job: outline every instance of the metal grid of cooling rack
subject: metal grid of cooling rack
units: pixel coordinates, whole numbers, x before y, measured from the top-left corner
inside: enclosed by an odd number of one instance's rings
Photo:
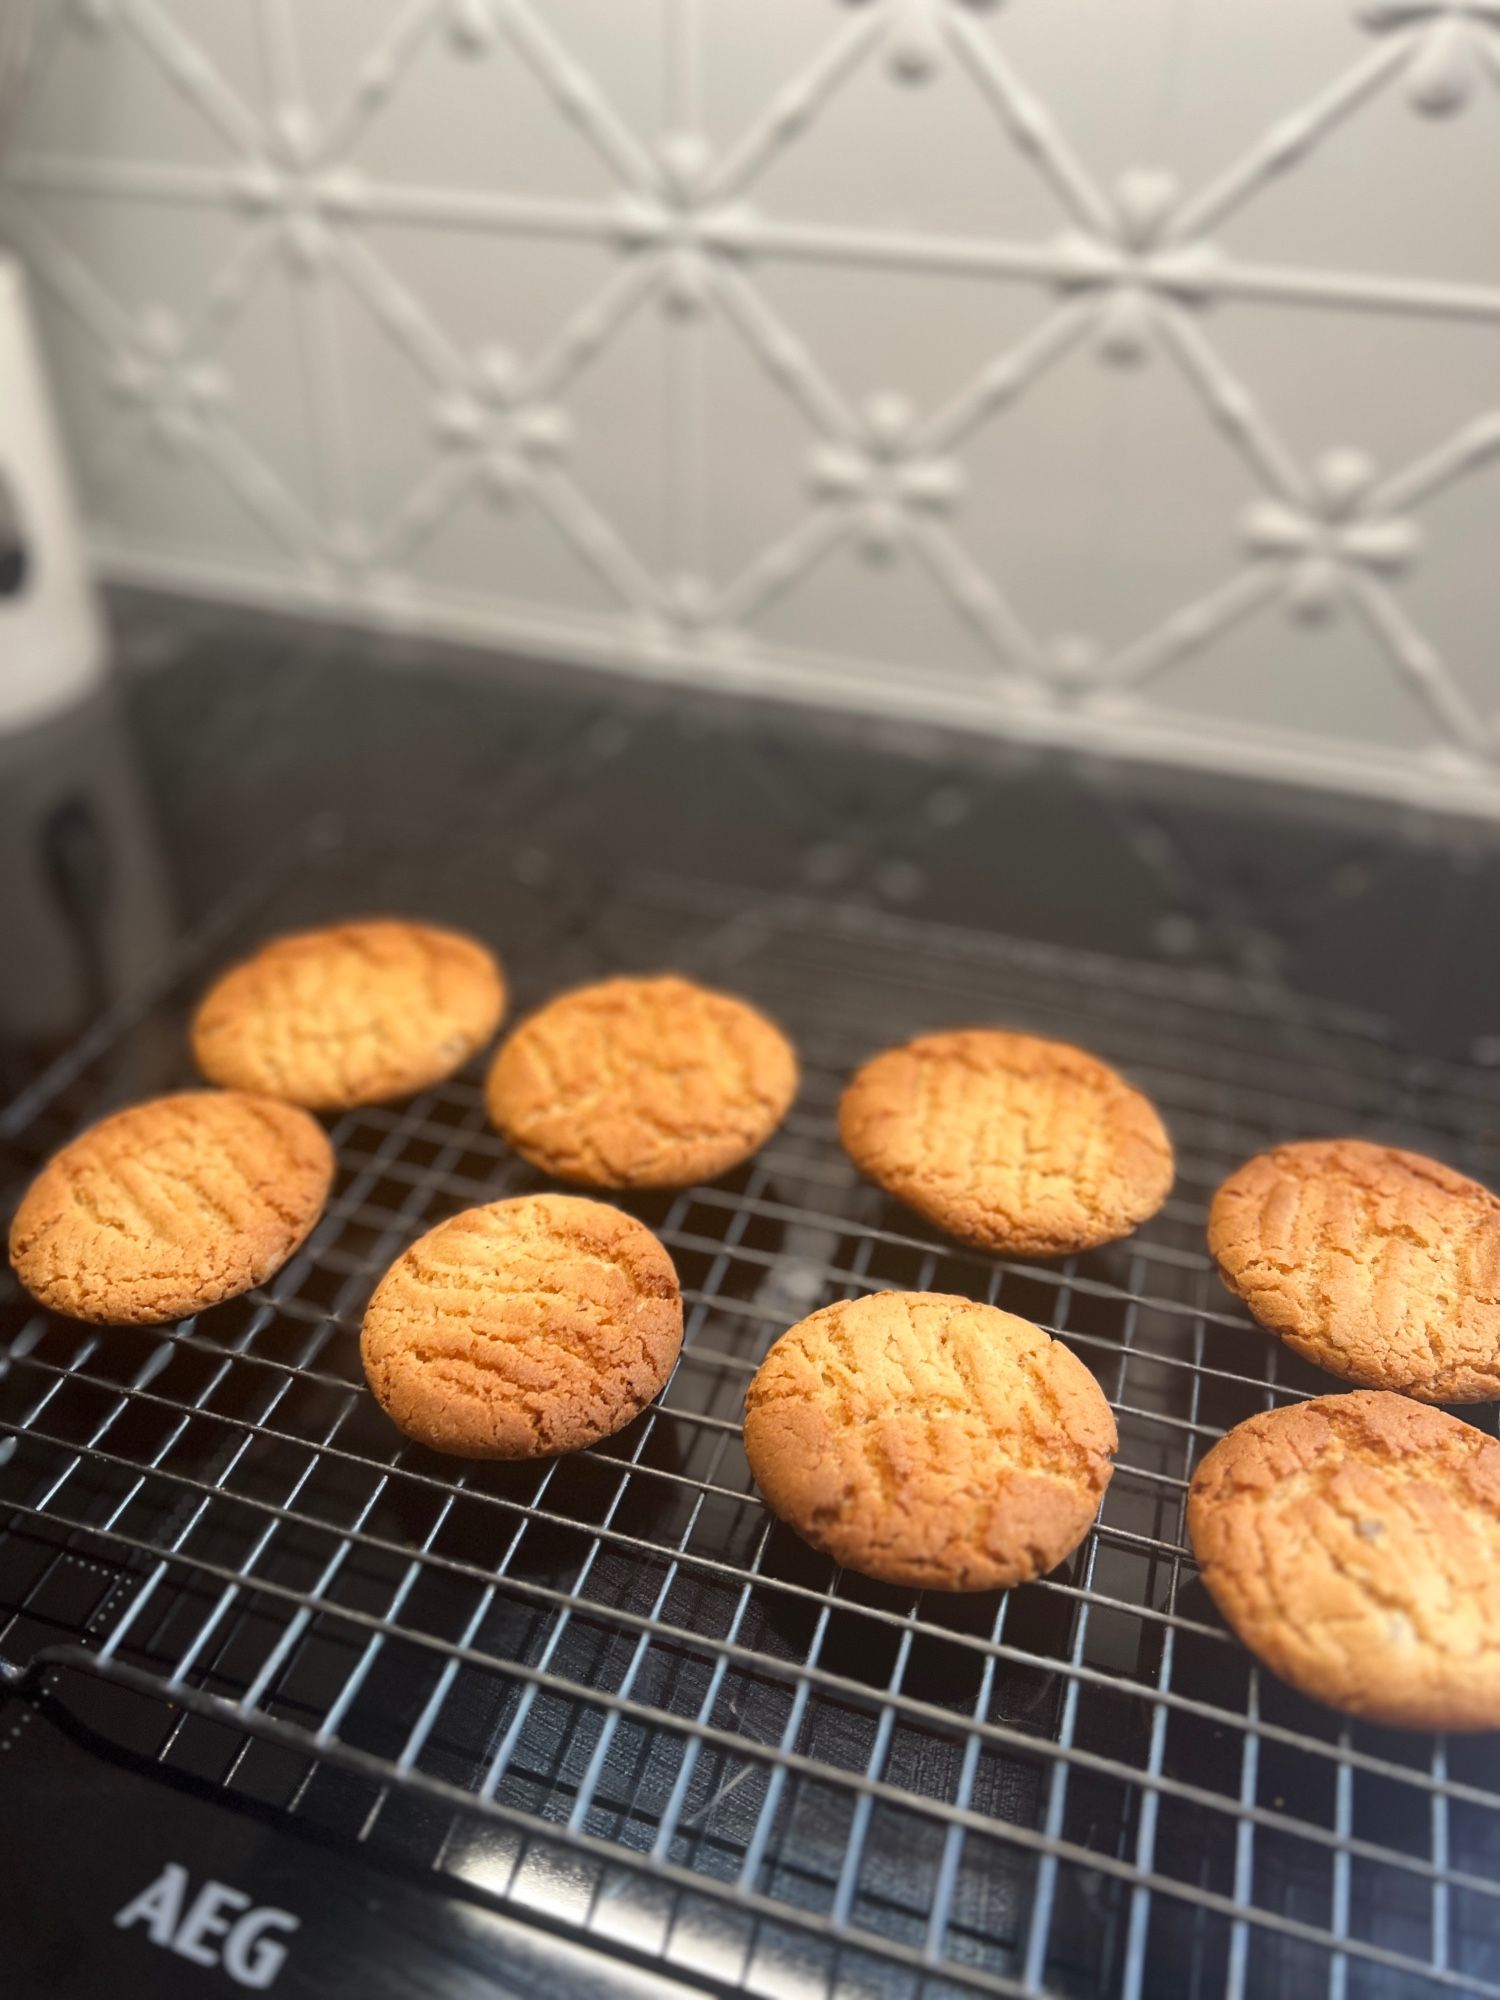
[[[291,1768],[277,1801],[295,1811],[321,1773],[343,1774],[350,1837],[374,1842],[413,1799],[442,1810],[430,1866],[610,1949],[728,1989],[765,1993],[1500,1994],[1500,1744],[1415,1737],[1341,1721],[1261,1675],[1213,1616],[1183,1542],[1184,1491],[1196,1458],[1233,1422],[1274,1402],[1332,1387],[1252,1327],[1214,1281],[1201,1246],[1206,1196],[1227,1168],[1275,1136],[1355,1128],[1418,1142],[1481,1174],[1500,1157],[1500,1092],[1483,1073],[1403,1061],[1371,1023],[1206,973],[1152,970],[821,906],[638,881],[528,972],[536,988],[606,966],[676,964],[730,982],[779,1013],[803,1048],[807,1083],[788,1125],[750,1165],[713,1185],[627,1201],[672,1250],[688,1307],[684,1357],[658,1406],[597,1450],[536,1467],[454,1465],[402,1442],[362,1391],[355,1338],[364,1300],[391,1256],[444,1213],[538,1184],[486,1128],[475,1076],[333,1125],[341,1176],[328,1216],[268,1288],[170,1330],[87,1330],[7,1299],[0,1417],[15,1440],[0,1474],[0,1655],[23,1674],[79,1662],[171,1703],[164,1763],[197,1721],[228,1743],[216,1781],[255,1796],[269,1756]],[[1119,1465],[1094,1532],[1054,1576],[1001,1597],[920,1597],[838,1572],[769,1519],[748,1482],[737,1426],[747,1376],[783,1327],[828,1299],[894,1285],[985,1296],[1057,1330],[1099,1375],[1120,1422]],[[1150,1089],[1174,1127],[1182,1175],[1166,1210],[1130,1242],[1051,1266],[999,1262],[945,1244],[856,1178],[836,1146],[833,1113],[843,1076],[877,1045],[927,1025],[996,1019],[1084,1039]],[[115,1022],[25,1100],[25,1125],[50,1143],[62,1093],[73,1123],[108,1105],[174,1028],[184,991]],[[83,1557],[95,1587],[58,1593],[60,1568]]]

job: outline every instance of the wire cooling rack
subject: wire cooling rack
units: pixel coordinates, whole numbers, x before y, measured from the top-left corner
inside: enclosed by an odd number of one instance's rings
[[[6,1298],[0,1416],[12,1442],[0,1474],[0,1651],[18,1683],[69,1664],[161,1697],[160,1761],[422,1865],[615,1953],[721,1989],[776,1995],[1161,1994],[1500,1995],[1500,1746],[1349,1724],[1262,1675],[1215,1618],[1183,1540],[1185,1488],[1197,1458],[1228,1426],[1264,1407],[1335,1387],[1253,1327],[1213,1278],[1202,1245],[1207,1196],[1226,1170],[1273,1138],[1353,1130],[1395,1137],[1492,1176],[1500,1153],[1500,1091],[1487,1073],[1404,1059],[1375,1022],[1207,972],[1167,971],[787,899],[638,879],[583,917],[531,914],[522,995],[615,967],[676,965],[731,984],[776,1012],[802,1047],[806,1085],[788,1124],[751,1164],[711,1185],[623,1202],[659,1232],[678,1264],[688,1313],[683,1359],[658,1405],[596,1450],[538,1466],[458,1465],[403,1442],[363,1391],[355,1340],[364,1302],[389,1259],[441,1216],[540,1184],[486,1128],[477,1074],[332,1125],[341,1174],[329,1213],[299,1255],[265,1289],[169,1329],[85,1329]],[[1095,1530],[1053,1576],[1003,1596],[919,1596],[838,1571],[771,1520],[753,1493],[738,1436],[743,1386],[775,1336],[823,1302],[891,1286],[985,1297],[1056,1330],[1096,1372],[1119,1418],[1120,1461]],[[1050,1265],[1002,1262],[948,1245],[853,1174],[834,1136],[840,1083],[873,1048],[919,1029],[984,1019],[1075,1037],[1121,1065],[1160,1103],[1179,1145],[1180,1181],[1164,1212],[1126,1243]],[[103,1023],[13,1108],[6,1128],[20,1174],[89,1116],[185,1077],[180,1024],[207,967],[265,925],[337,910],[335,885],[313,881],[272,907],[223,913],[138,1005]]]

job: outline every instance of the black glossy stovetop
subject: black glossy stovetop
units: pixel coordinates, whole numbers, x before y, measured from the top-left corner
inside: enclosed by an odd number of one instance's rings
[[[1181,1542],[1181,1496],[1196,1453],[1253,1408],[1333,1386],[1265,1341],[1214,1285],[1202,1252],[1202,1207],[1216,1177],[1268,1138],[1331,1125],[1401,1135],[1492,1179],[1500,1165],[1494,830],[1429,816],[915,733],[136,599],[116,606],[123,675],[108,698],[0,748],[0,1076],[6,1185],[101,1110],[187,1079],[182,1022],[208,970],[267,928],[387,907],[470,926],[502,948],[523,1009],[565,981],[669,961],[752,993],[791,1025],[808,1061],[804,1100],[760,1161],[713,1186],[635,1204],[673,1250],[691,1307],[687,1356],[660,1407],[619,1439],[535,1478],[504,1467],[455,1476],[372,1420],[349,1338],[380,1264],[443,1212],[531,1184],[486,1128],[474,1077],[336,1125],[341,1181],[326,1226],[266,1292],[170,1330],[98,1336],[4,1301],[0,1417],[15,1441],[0,1469],[0,1659],[32,1670],[0,1711],[0,1879],[27,1887],[6,1935],[7,1993],[319,1991],[352,1966],[372,1992],[527,1992],[675,1982],[784,1994],[1339,1992],[1356,1996],[1500,1990],[1493,1887],[1500,1862],[1500,1766],[1490,1743],[1464,1747],[1343,1725],[1250,1670],[1207,1606]],[[923,1601],[841,1577],[766,1522],[738,1453],[738,1393],[775,1332],[828,1297],[886,1283],[973,1292],[1056,1327],[1101,1377],[1121,1418],[1122,1460],[1098,1530],[1062,1572],[1005,1600]],[[1001,1018],[1089,1041],[1148,1085],[1175,1127],[1184,1175],[1169,1210],[1129,1245],[1054,1266],[1001,1265],[945,1245],[852,1176],[831,1137],[839,1078],[881,1040],[963,1018]]]

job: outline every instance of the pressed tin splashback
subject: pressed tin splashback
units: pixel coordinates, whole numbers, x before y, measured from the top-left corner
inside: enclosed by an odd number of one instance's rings
[[[0,179],[0,227],[29,263],[95,548],[106,573],[483,639],[568,658],[1492,811],[1500,786],[1500,0],[425,0],[295,6],[292,0],[60,0],[38,7]]]

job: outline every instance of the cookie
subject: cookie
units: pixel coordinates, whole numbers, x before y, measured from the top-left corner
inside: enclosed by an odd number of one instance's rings
[[[491,1120],[515,1150],[534,1165],[562,1180],[597,1187],[677,1187],[716,1177],[754,1153],[779,1126],[797,1092],[798,1070],[795,1052],[780,1030],[747,1003],[676,976],[614,978],[563,994],[526,1021],[503,1045],[488,1075],[486,1098]]]
[[[1479,1184],[1426,1157],[1360,1140],[1343,1139],[1282,1145],[1247,1162],[1222,1185],[1211,1204],[1207,1240],[1225,1284],[1296,1353],[1331,1373],[1366,1387],[1395,1390],[1423,1401],[1468,1403],[1500,1397],[1500,1199]]]
[[[793,1326],[772,1348],[748,1389],[743,1439],[751,1471],[768,1505],[803,1539],[847,1568],[893,1584],[945,1591],[982,1591],[1011,1587],[1051,1570],[1079,1544],[1094,1519],[1111,1475],[1117,1432],[1108,1404],[1090,1372],[1069,1350],[1036,1326],[984,1303],[938,1294],[886,1292],[828,1306]]]
[[[205,1078],[227,1087],[251,1090],[316,1110],[337,1110],[400,1098],[444,1080],[490,1040],[504,1012],[505,988],[497,962],[482,945],[458,933],[398,919],[359,921],[275,938],[220,978],[203,999],[192,1022],[193,1055]]]
[[[173,1322],[268,1280],[304,1240],[325,1208],[334,1170],[333,1152],[322,1129],[307,1114],[278,1102],[240,1093],[201,1091],[154,1099],[122,1111],[89,1128],[48,1162],[23,1198],[10,1229],[9,1255],[22,1284],[41,1304],[79,1319],[116,1325]]]
[[[990,1028],[928,1034],[875,1057],[856,1073],[842,1097],[839,1135],[851,1159],[872,1180],[952,1236],[985,1249],[1025,1256],[1054,1256],[1084,1250],[1126,1235],[1160,1208],[1172,1187],[1174,1167],[1171,1143],[1154,1106],[1102,1061],[1070,1045]]]
[[[636,1417],[664,1387],[681,1347],[683,1320],[677,1276],[667,1252],[645,1226],[615,1208],[575,1196],[547,1194],[508,1200],[465,1211],[434,1228],[412,1245],[383,1277],[367,1308],[361,1335],[361,1357],[370,1387],[384,1410],[405,1434],[436,1451],[477,1458],[527,1459],[577,1450],[613,1433]]]
[[[1257,1415],[1236,1427],[1206,1455],[1191,1481],[1186,1519],[1194,1553],[1211,1596],[1236,1635],[1273,1673],[1314,1699],[1357,1716],[1400,1727],[1466,1730],[1500,1728],[1500,1443],[1459,1420],[1389,1392],[1363,1391],[1327,1396]]]

